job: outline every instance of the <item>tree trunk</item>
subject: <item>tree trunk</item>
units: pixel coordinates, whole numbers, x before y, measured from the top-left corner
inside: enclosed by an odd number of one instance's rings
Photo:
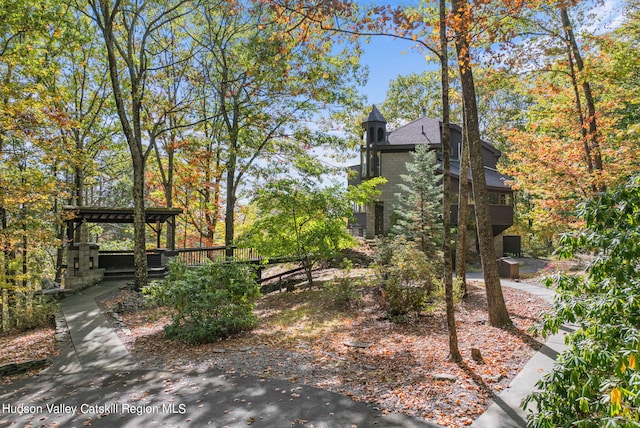
[[[95,14],[104,39],[107,52],[107,61],[113,94],[117,112],[123,132],[128,144],[132,160],[133,174],[134,238],[135,289],[139,291],[147,285],[148,276],[147,271],[146,244],[146,228],[144,198],[144,178],[146,159],[142,143],[142,132],[141,117],[143,88],[146,69],[146,64],[142,63],[136,65],[137,59],[134,54],[136,47],[144,51],[145,46],[135,46],[133,34],[129,33],[126,41],[127,45],[126,53],[120,51],[123,59],[127,65],[130,81],[130,103],[128,107],[123,92],[124,85],[120,78],[114,27],[115,16],[122,11],[116,8],[123,7],[117,2],[112,11],[108,3],[95,0],[89,3]]]
[[[579,89],[578,78],[575,68],[570,46],[567,46],[567,53],[570,71],[571,82],[574,93],[575,99],[576,112],[580,126],[582,142],[583,142],[584,158],[587,165],[587,169],[590,176],[593,174],[593,162],[591,152],[590,144],[588,140],[588,134],[586,122],[584,116],[580,93]]]
[[[5,332],[9,330],[11,326],[11,323],[9,311],[9,291],[5,288],[0,288],[0,299],[2,311],[2,331]],[[4,264],[4,260],[2,260],[2,267]],[[2,279],[0,276],[0,282]]]
[[[166,208],[173,208],[174,169],[175,153],[173,146],[177,137],[172,132],[170,140],[170,146],[167,151],[168,163],[167,170],[167,183],[165,189]],[[169,217],[166,227],[166,248],[175,249],[175,230],[176,226],[175,221],[175,217]]]
[[[302,262],[303,268],[304,268],[308,283],[308,287],[309,289],[313,287],[313,266],[314,262],[307,257],[305,257]]]
[[[453,292],[452,267],[451,240],[451,199],[450,152],[451,154],[449,91],[447,42],[446,31],[446,0],[440,0],[439,4],[440,14],[441,77],[442,85],[442,102],[443,122],[442,135],[443,167],[443,241],[444,275],[445,294],[450,357],[452,361],[458,362],[462,360],[459,350],[455,320],[455,310]]]
[[[458,198],[458,216],[457,220],[458,228],[458,232],[456,246],[456,277],[462,292],[463,296],[467,296],[466,278],[468,219],[468,192],[469,149],[468,139],[466,135],[467,126],[463,122],[462,149],[460,155],[460,168]]]
[[[227,248],[227,252],[226,256],[229,258],[233,256],[231,245],[233,245],[235,230],[235,219],[234,212],[236,195],[235,197],[235,187],[234,183],[235,177],[235,159],[230,164],[227,170],[226,204],[225,219],[225,245]]]
[[[474,193],[477,230],[488,305],[488,312],[490,324],[495,327],[504,327],[511,324],[502,292],[497,265],[490,214],[482,154],[482,145],[478,120],[475,87],[472,71],[468,33],[468,25],[466,11],[469,6],[466,0],[451,0],[453,14],[459,19],[455,29],[455,41],[461,80],[464,107],[469,145],[470,166],[472,175],[472,185]]]
[[[132,158],[132,163],[134,171],[133,190],[134,212],[134,255],[135,277],[134,290],[139,291],[148,284],[148,268],[146,252],[146,221],[144,195],[144,177],[145,163],[143,157],[134,155]]]
[[[215,241],[216,233],[220,212],[221,178],[221,150],[219,144],[214,148],[213,141],[210,141],[207,150],[205,169],[205,185],[201,192],[204,199],[204,217],[206,230],[203,231],[208,242],[211,246]],[[213,139],[209,135],[208,138]]]
[[[592,163],[595,174],[594,178],[597,191],[602,191],[606,190],[606,185],[602,180],[603,162],[600,150],[597,124],[596,119],[596,110],[592,90],[589,82],[581,76],[582,86],[587,107],[586,129],[588,127],[588,137],[592,143],[584,149],[589,157],[589,163]],[[568,14],[566,7],[560,7],[560,12],[562,23],[569,46],[569,54],[572,54],[579,74],[584,72],[584,63],[573,31],[573,27]],[[579,94],[577,94],[577,101],[579,104]],[[585,124],[581,123],[583,129],[585,129]]]

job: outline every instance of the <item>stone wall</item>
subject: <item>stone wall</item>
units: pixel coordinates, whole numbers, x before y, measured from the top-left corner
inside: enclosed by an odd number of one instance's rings
[[[85,288],[98,283],[103,279],[104,273],[104,269],[99,269],[99,247],[94,244],[83,244],[71,245],[67,247],[67,270],[65,278],[64,288],[76,290]]]

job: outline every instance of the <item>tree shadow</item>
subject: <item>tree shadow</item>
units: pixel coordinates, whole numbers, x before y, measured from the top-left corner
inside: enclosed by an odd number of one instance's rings
[[[456,364],[472,379],[474,383],[480,387],[482,391],[486,393],[501,410],[508,416],[509,420],[522,427],[527,427],[527,421],[502,399],[498,396],[490,386],[486,383],[482,377],[478,374],[464,361],[461,361]]]
[[[524,343],[532,349],[537,351],[543,348],[544,344],[531,335],[525,331],[519,328],[514,325],[511,325],[504,328],[504,330]]]

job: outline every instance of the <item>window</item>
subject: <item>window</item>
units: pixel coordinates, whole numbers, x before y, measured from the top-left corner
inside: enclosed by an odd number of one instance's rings
[[[513,198],[511,194],[503,193],[489,193],[488,195],[489,199],[489,203],[492,205],[498,205],[509,206],[513,205]]]
[[[364,205],[358,204],[354,202],[353,201],[351,205],[354,213],[364,213],[366,212],[365,207]]]

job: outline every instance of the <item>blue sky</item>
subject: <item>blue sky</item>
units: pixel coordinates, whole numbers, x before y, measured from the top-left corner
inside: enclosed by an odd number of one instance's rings
[[[364,52],[360,62],[369,67],[369,78],[366,86],[361,89],[361,93],[367,97],[368,104],[381,104],[386,96],[390,81],[401,75],[406,75],[436,69],[437,65],[427,62],[423,53],[414,48],[415,42],[395,39],[390,37],[377,36],[371,38],[370,44],[363,44]]]
[[[425,61],[425,53],[419,52],[411,41],[393,39],[392,37],[377,36],[371,38],[370,44],[363,44],[364,53],[361,59],[361,63],[369,66],[369,77],[367,85],[360,89],[361,94],[367,97],[367,104],[381,104],[386,96],[390,81],[401,75],[407,75],[411,73],[437,69],[437,64]],[[592,22],[592,26],[585,29],[597,34],[611,29],[619,25],[622,19],[622,12],[627,0],[605,0],[595,9],[596,15]],[[416,6],[421,2],[418,0],[389,0],[383,4],[400,5],[412,5]],[[372,4],[371,0],[362,0],[362,4]],[[378,6],[384,2],[372,2]]]
[[[376,36],[370,38],[370,44],[362,44],[364,52],[360,62],[369,67],[369,77],[367,85],[360,92],[367,97],[368,104],[380,104],[384,101],[389,86],[389,82],[400,75],[407,75],[414,72],[422,72],[433,66],[428,64],[423,53],[414,48],[415,43],[405,40],[400,40],[385,36]],[[372,5],[389,4],[393,6],[406,5],[416,6],[420,5],[420,0],[389,0],[385,2],[366,0],[361,0],[362,5]]]

